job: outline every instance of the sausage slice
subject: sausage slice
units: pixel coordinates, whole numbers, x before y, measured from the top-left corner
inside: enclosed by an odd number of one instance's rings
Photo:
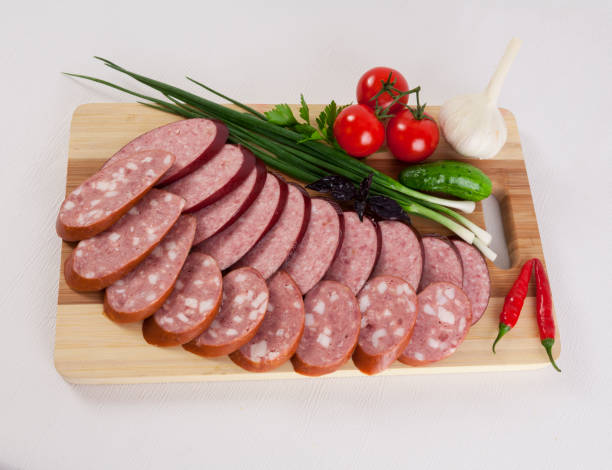
[[[479,250],[473,246],[461,240],[457,240],[453,239],[452,242],[458,250],[461,258],[463,269],[463,279],[462,288],[470,300],[472,307],[472,325],[476,323],[483,315],[488,305],[490,296],[490,280],[489,273],[486,261]]]
[[[267,171],[265,165],[257,161],[249,176],[237,187],[227,195],[215,202],[197,211],[192,213],[197,222],[196,234],[194,238],[194,245],[196,245],[228,227],[240,217],[252,204],[260,193],[265,183]]]
[[[310,219],[304,237],[292,255],[285,263],[283,268],[295,281],[304,295],[321,280],[333,262],[340,250],[343,234],[343,220],[340,209],[334,202],[321,198],[312,198],[311,207]]]
[[[358,299],[361,312],[361,327],[357,347],[353,355],[353,361],[358,369],[369,375],[377,373],[389,367],[405,349],[410,339],[417,316],[417,295],[413,288],[404,280],[394,276],[379,276],[369,280],[359,294]]]
[[[195,247],[196,250],[213,256],[217,261],[221,270],[225,270],[235,263],[255,245],[274,225],[282,212],[287,200],[287,184],[280,178],[268,172],[263,189],[256,199],[246,212],[231,225],[224,230],[209,238]]]
[[[67,284],[76,291],[89,291],[100,290],[114,283],[133,269],[150,254],[172,227],[178,218],[184,205],[184,199],[162,190],[153,189],[137,204],[133,207],[115,224],[105,231],[93,237],[79,242],[65,263],[64,274]]]
[[[312,289],[307,294],[304,301],[305,311],[305,325],[304,332],[292,361],[295,371],[301,374],[311,376],[318,376],[333,372],[342,366],[351,356],[356,346],[359,333],[361,315],[359,309],[356,298],[349,288],[335,281],[321,281]]]
[[[228,129],[222,122],[206,119],[196,118],[178,121],[157,128],[143,134],[127,144],[111,157],[105,164],[106,166],[122,160],[137,151],[158,149],[171,153],[176,156],[176,160],[172,166],[159,182],[160,185],[166,185],[181,178],[198,168],[219,151],[226,141],[228,136]]]
[[[422,239],[424,254],[424,265],[419,290],[419,292],[434,282],[449,282],[461,287],[463,280],[463,268],[459,252],[455,245],[446,237],[435,235],[424,235]]]
[[[217,201],[240,185],[248,176],[255,164],[255,158],[252,153],[242,147],[226,144],[210,159],[206,163],[187,175],[163,188],[185,199],[186,203],[183,212],[194,212]]]
[[[408,282],[413,289],[416,290],[421,279],[423,268],[423,252],[420,239],[420,235],[411,226],[399,221],[380,221],[379,225],[381,233],[382,243],[380,256],[372,274],[373,276],[388,275],[396,276]]]
[[[288,274],[282,270],[277,272],[266,282],[270,293],[266,314],[262,323],[253,339],[238,350],[230,354],[231,360],[244,369],[255,372],[269,371],[289,360],[296,350],[304,329],[304,304],[298,287]]]
[[[461,288],[453,284],[445,282],[438,282],[430,284],[418,295],[418,314],[414,329],[409,344],[398,359],[405,364],[417,366],[439,361],[451,355],[464,340],[469,330],[471,323],[471,308],[470,301]]]
[[[56,230],[59,236],[67,241],[76,241],[92,237],[107,229],[140,200],[174,163],[175,157],[166,151],[158,150],[152,150],[127,155],[120,161],[104,167],[85,181],[66,197],[60,209],[56,223]]]
[[[108,317],[118,323],[134,322],[142,320],[156,312],[170,295],[191,247],[195,231],[195,219],[188,215],[183,215],[149,256],[132,271],[106,289],[104,300],[104,310]]]
[[[289,183],[287,203],[278,221],[270,231],[242,258],[238,262],[236,266],[250,266],[257,269],[266,280],[279,269],[282,264],[291,254],[304,236],[310,216],[311,199],[302,187],[294,183]]]
[[[256,270],[247,267],[234,270],[224,276],[223,281],[223,297],[221,309],[207,329],[197,337],[183,346],[186,350],[205,357],[216,357],[232,353],[250,341],[256,333],[264,318],[269,298],[269,292],[264,279]]]
[[[142,329],[144,338],[148,343],[159,346],[177,346],[190,341],[204,331],[210,324],[219,310],[222,298],[222,278],[221,273],[214,259],[207,255],[200,253],[190,253],[182,269],[174,289],[162,307],[144,321]]]
[[[325,275],[325,279],[337,281],[347,286],[356,295],[364,285],[372,272],[379,256],[381,247],[381,234],[376,223],[366,217],[361,222],[356,212],[343,212],[343,218],[344,234],[341,248],[338,255]]]

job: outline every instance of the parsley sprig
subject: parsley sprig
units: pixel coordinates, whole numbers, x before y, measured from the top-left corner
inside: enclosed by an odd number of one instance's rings
[[[310,110],[304,98],[303,94],[300,94],[300,101],[301,105],[298,112],[303,122],[298,122],[291,109],[287,104],[281,104],[277,105],[271,110],[263,113],[268,121],[281,126],[289,128],[304,136],[299,142],[314,141],[322,140],[332,145],[337,146],[333,131],[333,125],[338,115],[347,105],[338,106],[333,99],[315,119],[316,128],[311,121]]]

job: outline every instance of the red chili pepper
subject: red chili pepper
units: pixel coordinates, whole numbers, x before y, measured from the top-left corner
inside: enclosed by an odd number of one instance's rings
[[[553,316],[552,297],[549,282],[543,266],[540,260],[536,258],[535,263],[536,295],[537,311],[537,319],[540,335],[541,342],[544,347],[553,366],[559,373],[561,371],[553,359],[551,350],[554,343],[555,331],[555,325]]]
[[[514,327],[518,319],[526,296],[534,262],[534,259],[530,259],[524,264],[518,277],[505,298],[503,309],[500,315],[499,332],[493,344],[492,349],[494,353],[497,342],[508,332]]]

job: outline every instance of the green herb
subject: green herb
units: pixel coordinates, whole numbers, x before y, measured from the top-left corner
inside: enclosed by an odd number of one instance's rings
[[[287,127],[292,127],[298,123],[293,114],[290,108],[287,104],[278,104],[271,110],[264,113],[265,116],[268,121],[277,125]]]
[[[310,125],[310,119],[309,108],[304,98],[303,94],[300,94],[300,100],[301,106],[299,110],[299,114],[302,119],[308,124]]]
[[[268,122],[293,130],[303,136],[297,143],[322,140],[332,145],[337,145],[335,139],[333,132],[333,125],[339,113],[348,105],[338,106],[333,99],[315,119],[318,129],[312,126],[310,118],[310,110],[304,98],[303,93],[300,96],[301,107],[299,109],[299,115],[305,122],[299,124],[288,104],[278,104],[271,110],[264,113],[265,117]],[[212,89],[206,87],[207,91]]]

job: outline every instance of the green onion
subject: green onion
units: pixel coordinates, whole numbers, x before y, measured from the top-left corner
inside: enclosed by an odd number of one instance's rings
[[[488,246],[492,240],[492,236],[488,232],[477,225],[462,215],[455,212],[451,210],[446,207],[428,202],[422,201],[421,200],[421,204],[433,209],[451,216],[460,222],[464,225],[475,234],[475,236],[479,238]]]

